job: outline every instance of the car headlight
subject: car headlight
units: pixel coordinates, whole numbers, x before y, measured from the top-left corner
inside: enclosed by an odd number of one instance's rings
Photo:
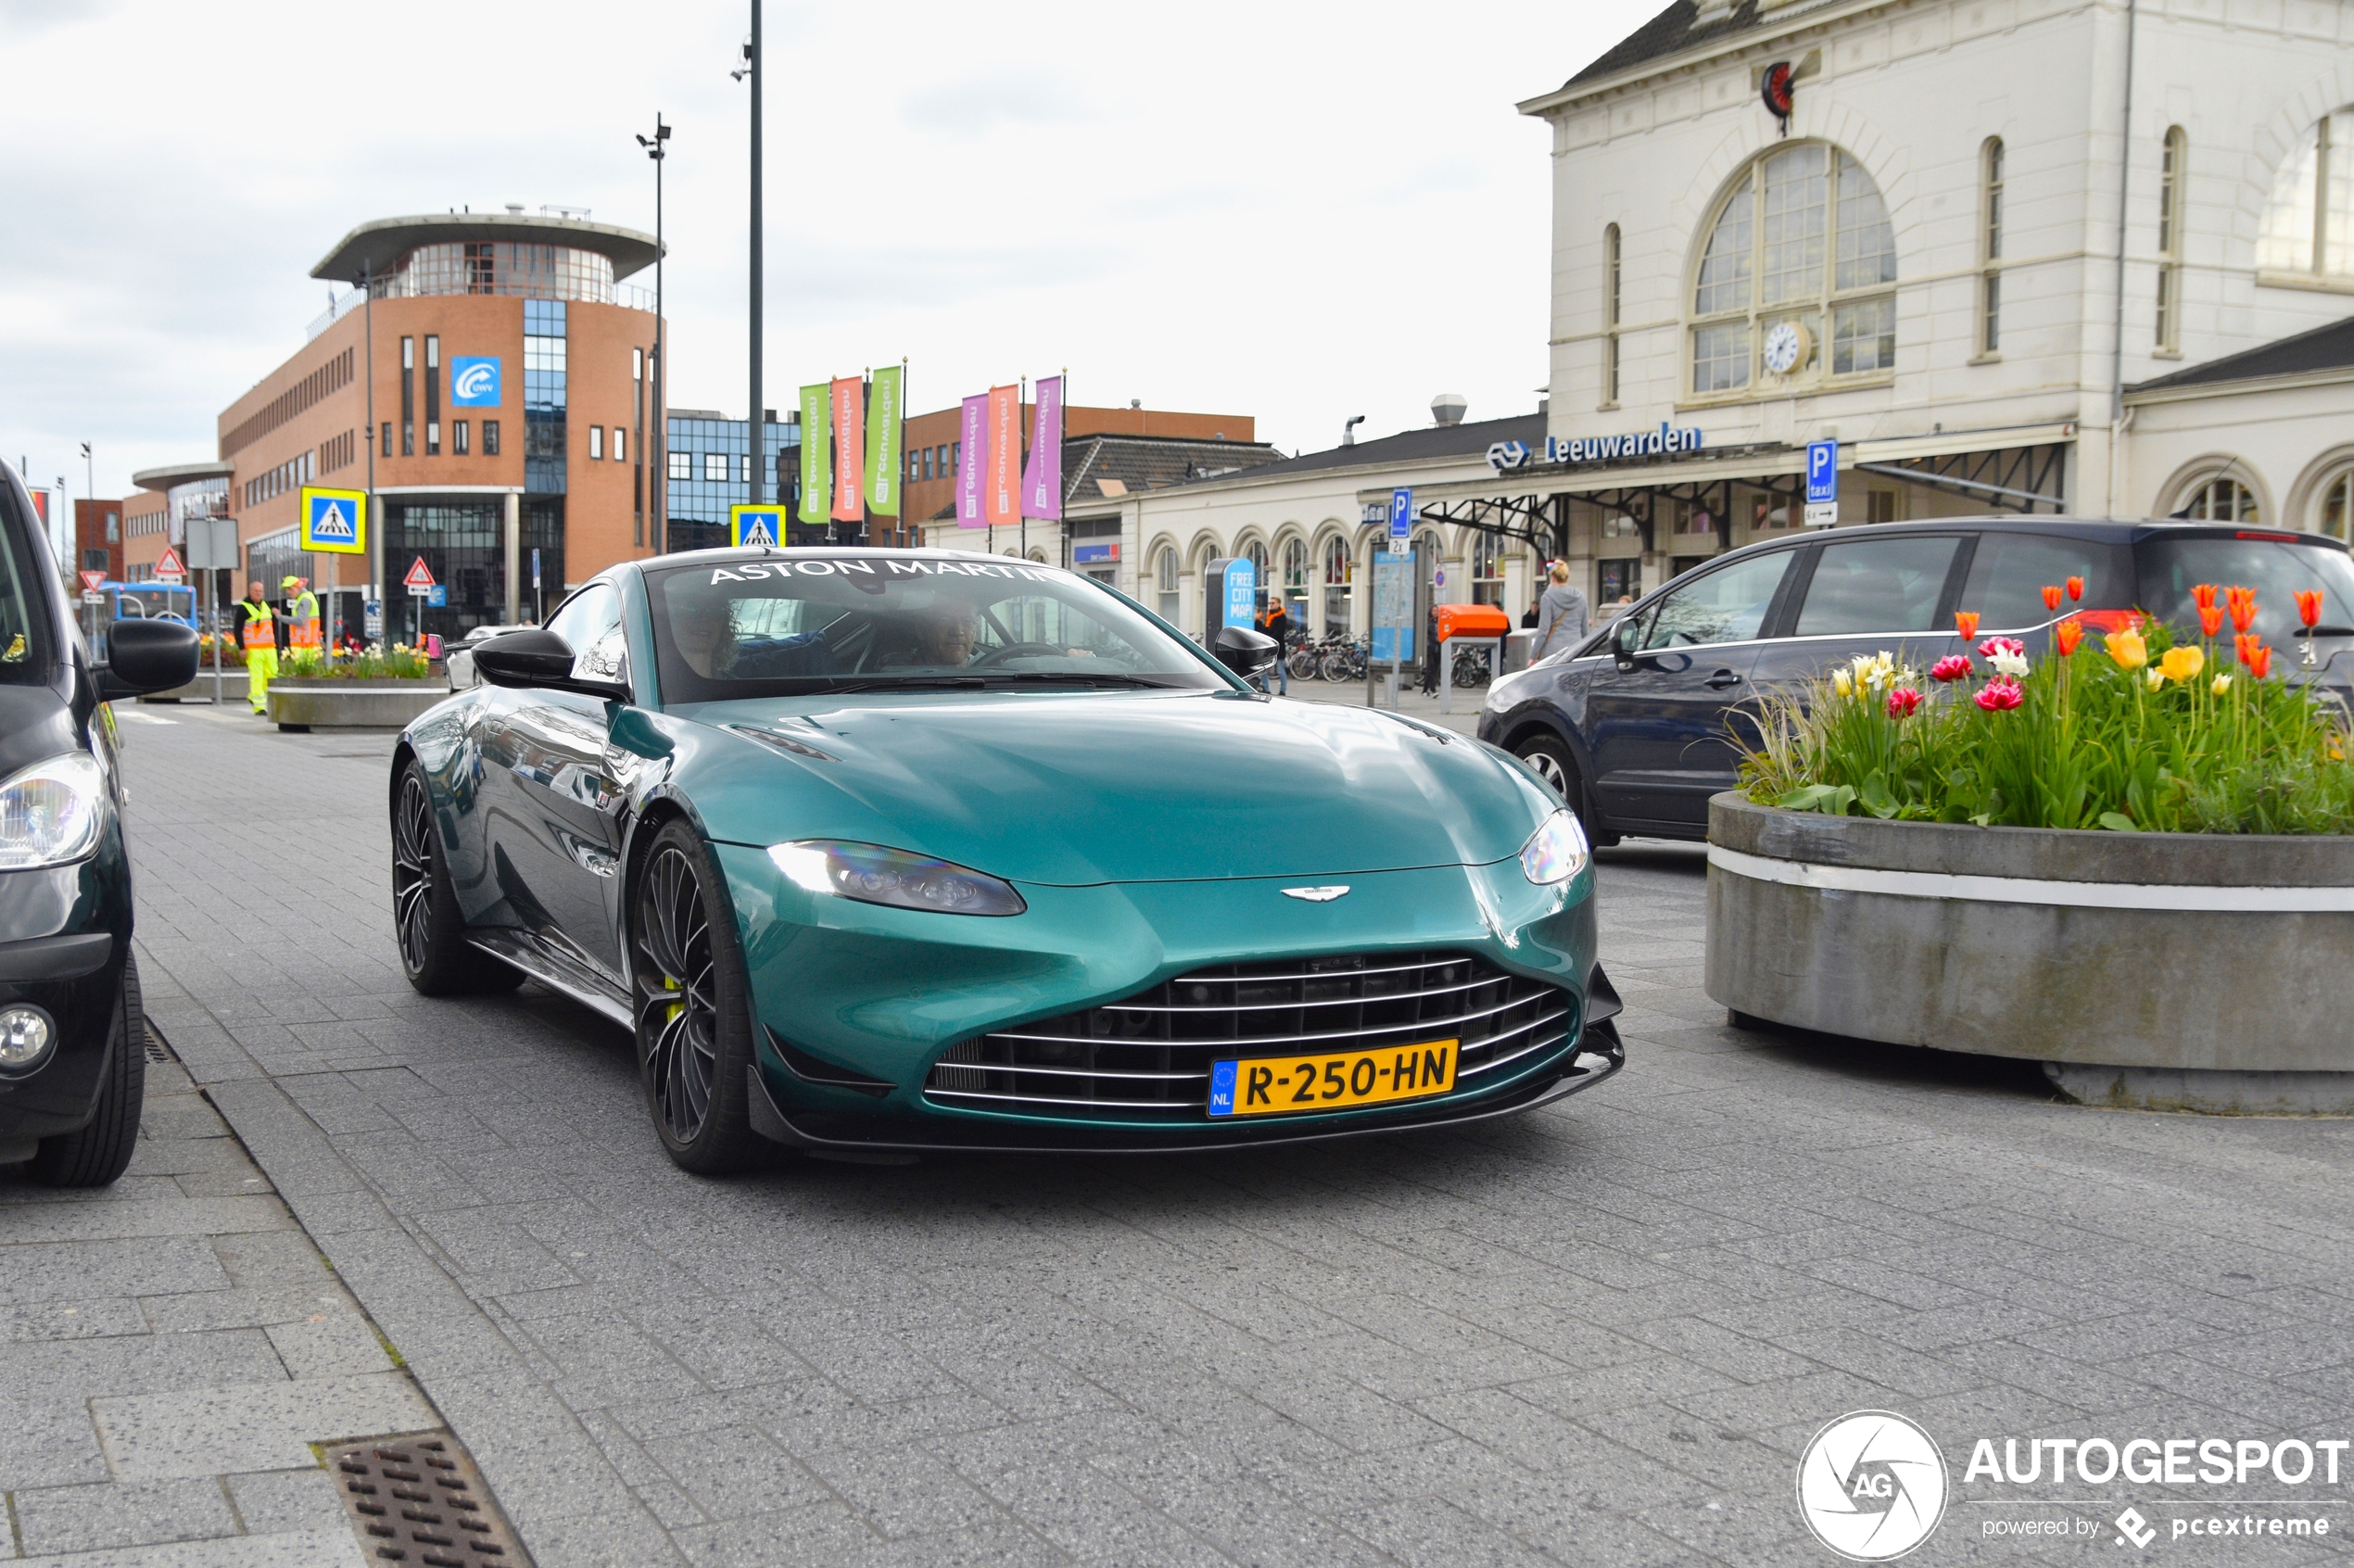
[[[772,845],[769,857],[795,884],[811,891],[890,906],[963,915],[1003,917],[1023,914],[1027,904],[1010,882],[953,864],[885,846],[833,841],[802,841]]]
[[[1587,865],[1590,847],[1576,815],[1566,808],[1554,811],[1529,838],[1519,855],[1524,873],[1532,883],[1542,886],[1562,882],[1576,875]]]
[[[70,863],[90,854],[97,844],[108,806],[104,772],[94,757],[80,752],[62,754],[28,766],[0,783],[0,870],[26,869]]]

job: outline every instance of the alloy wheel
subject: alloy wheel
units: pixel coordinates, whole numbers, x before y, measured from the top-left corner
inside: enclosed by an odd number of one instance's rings
[[[1522,755],[1522,760],[1558,795],[1566,800],[1568,793],[1568,781],[1566,773],[1559,760],[1548,751],[1541,749],[1533,749]]]
[[[430,958],[432,821],[430,804],[424,780],[411,771],[403,780],[394,820],[393,894],[398,939],[405,965],[411,976],[424,971]]]
[[[639,1037],[648,1081],[663,1128],[677,1144],[692,1143],[710,1112],[715,1074],[719,1028],[715,967],[699,871],[683,851],[667,845],[658,850],[642,878],[634,927]]]

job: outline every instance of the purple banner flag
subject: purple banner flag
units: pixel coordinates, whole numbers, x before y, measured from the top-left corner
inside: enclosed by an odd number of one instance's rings
[[[1022,478],[1022,515],[1032,518],[1059,521],[1062,516],[1063,376],[1040,379],[1034,389],[1034,428],[1030,458]]]
[[[986,394],[965,398],[962,402],[960,443],[957,455],[956,512],[958,526],[966,528],[986,527],[983,506],[987,448]]]

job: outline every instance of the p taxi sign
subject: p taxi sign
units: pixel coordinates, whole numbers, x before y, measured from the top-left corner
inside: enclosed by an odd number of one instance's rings
[[[784,521],[786,509],[778,505],[739,503],[730,506],[730,543],[737,547],[754,546],[779,547],[786,541]]]
[[[306,487],[300,491],[301,548],[306,550],[348,554],[366,553],[367,497],[364,491]]]

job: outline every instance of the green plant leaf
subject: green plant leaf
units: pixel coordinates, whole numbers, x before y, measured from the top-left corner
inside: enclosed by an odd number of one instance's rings
[[[1865,809],[1876,817],[1886,819],[1895,816],[1901,806],[1890,790],[1883,775],[1876,771],[1867,777],[1857,797]]]
[[[2098,822],[2103,828],[2118,831],[2139,831],[2137,826],[2130,816],[2114,811],[2106,811],[2099,814]]]

